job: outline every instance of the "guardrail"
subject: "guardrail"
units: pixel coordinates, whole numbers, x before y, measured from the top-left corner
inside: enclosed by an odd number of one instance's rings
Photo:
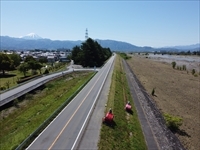
[[[20,150],[24,149],[38,136],[41,132],[42,131],[48,126],[50,122],[52,122],[55,117],[64,109],[67,105],[83,88],[93,77],[96,73],[96,72],[90,77],[92,78],[90,78],[69,97],[58,109],[54,111],[52,115],[43,122],[38,128],[23,141],[15,150]]]
[[[0,91],[0,94],[4,93],[18,87],[25,84],[40,78],[46,76],[54,74],[65,71],[68,71],[66,70],[59,71],[61,70],[53,72],[46,74],[41,74],[40,76],[36,77],[24,82],[10,88],[2,91]]]
[[[0,101],[0,106],[2,106],[11,101],[31,91],[44,84],[56,78],[58,78],[64,75],[62,73],[60,74],[59,74],[56,76],[46,79],[41,82],[34,85],[20,92],[8,97],[3,100]],[[20,86],[25,84],[29,82],[31,81],[28,81],[27,82],[20,84]],[[48,75],[56,74],[54,73],[58,73],[60,72],[55,72],[51,74]],[[36,80],[37,79],[35,78],[31,80],[32,81]],[[64,73],[65,74],[72,73],[70,72],[66,72],[68,73]],[[39,78],[39,77],[37,78],[38,80]],[[64,71],[60,71],[62,72]]]

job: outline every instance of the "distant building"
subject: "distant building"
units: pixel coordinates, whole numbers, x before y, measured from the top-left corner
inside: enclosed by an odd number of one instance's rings
[[[49,63],[54,63],[56,61],[55,56],[51,55],[47,56],[47,59]]]
[[[68,60],[67,57],[63,56],[62,56],[59,58],[59,62],[70,62],[69,58]]]

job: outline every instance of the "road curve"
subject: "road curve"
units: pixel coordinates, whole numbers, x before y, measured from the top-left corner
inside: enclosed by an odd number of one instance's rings
[[[115,56],[112,56],[109,60],[98,72],[91,80],[68,105],[63,110],[47,127],[30,145],[27,149],[76,149],[78,145],[78,144],[86,125],[92,111],[93,110],[98,99],[99,94],[101,90],[109,72],[114,60]]]
[[[34,80],[27,82],[29,83],[22,84],[22,85],[15,88],[9,90],[3,93],[0,93],[0,107],[21,96],[29,92],[46,83],[65,74],[72,73],[70,72],[77,71],[97,71],[100,69],[96,68],[98,69],[91,68],[75,69],[70,66],[69,65],[68,70],[66,70],[62,71],[48,75],[46,75],[37,79],[32,79]]]

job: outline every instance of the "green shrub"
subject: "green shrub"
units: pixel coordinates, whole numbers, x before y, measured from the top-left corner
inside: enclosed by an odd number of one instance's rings
[[[37,75],[39,73],[35,70],[32,70],[32,75]]]
[[[195,69],[192,69],[192,75],[196,74],[195,73]]]
[[[179,117],[170,115],[170,114],[165,113],[164,116],[164,118],[166,122],[167,127],[171,130],[174,131],[178,130],[181,125],[182,125],[183,121],[183,119]]]
[[[47,69],[44,70],[46,71],[42,74],[49,74],[49,70]]]
[[[8,90],[10,86],[10,81],[8,80],[5,84],[7,88]]]
[[[1,86],[0,89],[1,90],[6,90],[6,87],[5,86]]]
[[[182,68],[184,70],[186,70],[186,65],[183,65]]]
[[[176,66],[176,62],[172,62],[171,65],[172,63],[173,70]]]

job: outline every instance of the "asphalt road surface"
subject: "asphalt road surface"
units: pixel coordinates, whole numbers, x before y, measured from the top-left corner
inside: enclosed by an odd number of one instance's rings
[[[67,74],[72,72],[75,71],[79,71],[94,70],[98,70],[98,68],[88,68],[76,69],[71,67],[73,66],[69,66],[67,70],[62,71],[48,75],[46,75],[37,79],[33,79],[32,81],[28,81],[28,83],[25,83],[20,86],[17,87],[9,90],[5,92],[0,94],[0,106],[2,106],[11,101],[31,91],[53,79],[63,75],[63,74]]]
[[[96,104],[98,100],[99,95],[101,91],[105,81],[109,73],[113,63],[115,56],[112,56],[109,60],[98,72],[91,80],[68,105],[63,110],[35,140],[31,143],[27,149],[77,149],[78,146],[82,135],[84,131],[90,117],[91,113],[95,107]]]
[[[0,106],[2,106],[7,103],[19,97],[36,88],[42,85],[43,84],[44,84],[50,80],[52,80],[52,79],[63,75],[64,74],[73,72],[73,69],[72,68],[68,68],[70,69],[65,71],[55,73],[35,79],[29,82],[15,88],[9,90],[5,92],[0,94]]]

